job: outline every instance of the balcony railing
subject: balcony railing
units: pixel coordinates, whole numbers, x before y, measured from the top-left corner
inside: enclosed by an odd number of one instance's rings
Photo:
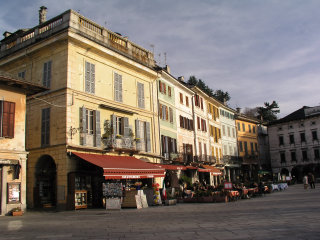
[[[222,161],[223,159],[224,164],[241,164],[243,162],[242,158],[236,156],[224,155]]]
[[[84,36],[102,45],[114,50],[119,53],[140,63],[151,67],[155,66],[155,63],[153,53],[143,48],[128,40],[128,38],[124,37],[105,28],[71,10],[68,10],[62,14],[51,19],[44,23],[25,31],[17,31],[14,35],[10,35],[1,41],[0,48],[0,58],[9,55],[13,52],[26,47],[50,36],[64,31],[61,30],[70,28],[74,29],[80,36]]]
[[[122,136],[118,137],[110,136],[112,137],[102,139],[103,144],[105,149],[131,150],[137,150],[136,143],[136,142],[133,138],[129,137],[124,137]]]

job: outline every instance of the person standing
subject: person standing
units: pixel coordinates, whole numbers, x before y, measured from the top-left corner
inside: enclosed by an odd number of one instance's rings
[[[309,173],[308,182],[309,180],[310,187],[311,189],[315,189],[315,179],[313,174],[311,173]]]
[[[303,179],[304,189],[307,189],[308,187],[308,177],[306,174]]]

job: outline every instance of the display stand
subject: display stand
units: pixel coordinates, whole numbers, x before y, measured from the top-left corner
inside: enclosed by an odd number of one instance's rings
[[[82,209],[87,208],[87,191],[85,190],[76,190],[75,193],[75,209]]]

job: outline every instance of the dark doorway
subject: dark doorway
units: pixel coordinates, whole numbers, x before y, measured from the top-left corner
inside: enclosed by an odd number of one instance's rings
[[[41,208],[48,209],[56,207],[56,165],[52,157],[48,155],[43,155],[45,156],[40,157],[36,165],[35,176],[34,199],[34,204],[36,208]]]

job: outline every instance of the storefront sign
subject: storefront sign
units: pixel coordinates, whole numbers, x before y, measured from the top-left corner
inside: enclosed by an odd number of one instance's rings
[[[231,182],[225,182],[224,185],[224,189],[231,190],[233,189],[232,184]]]
[[[138,179],[141,177],[138,175],[122,175],[122,177],[121,175],[122,179]]]

